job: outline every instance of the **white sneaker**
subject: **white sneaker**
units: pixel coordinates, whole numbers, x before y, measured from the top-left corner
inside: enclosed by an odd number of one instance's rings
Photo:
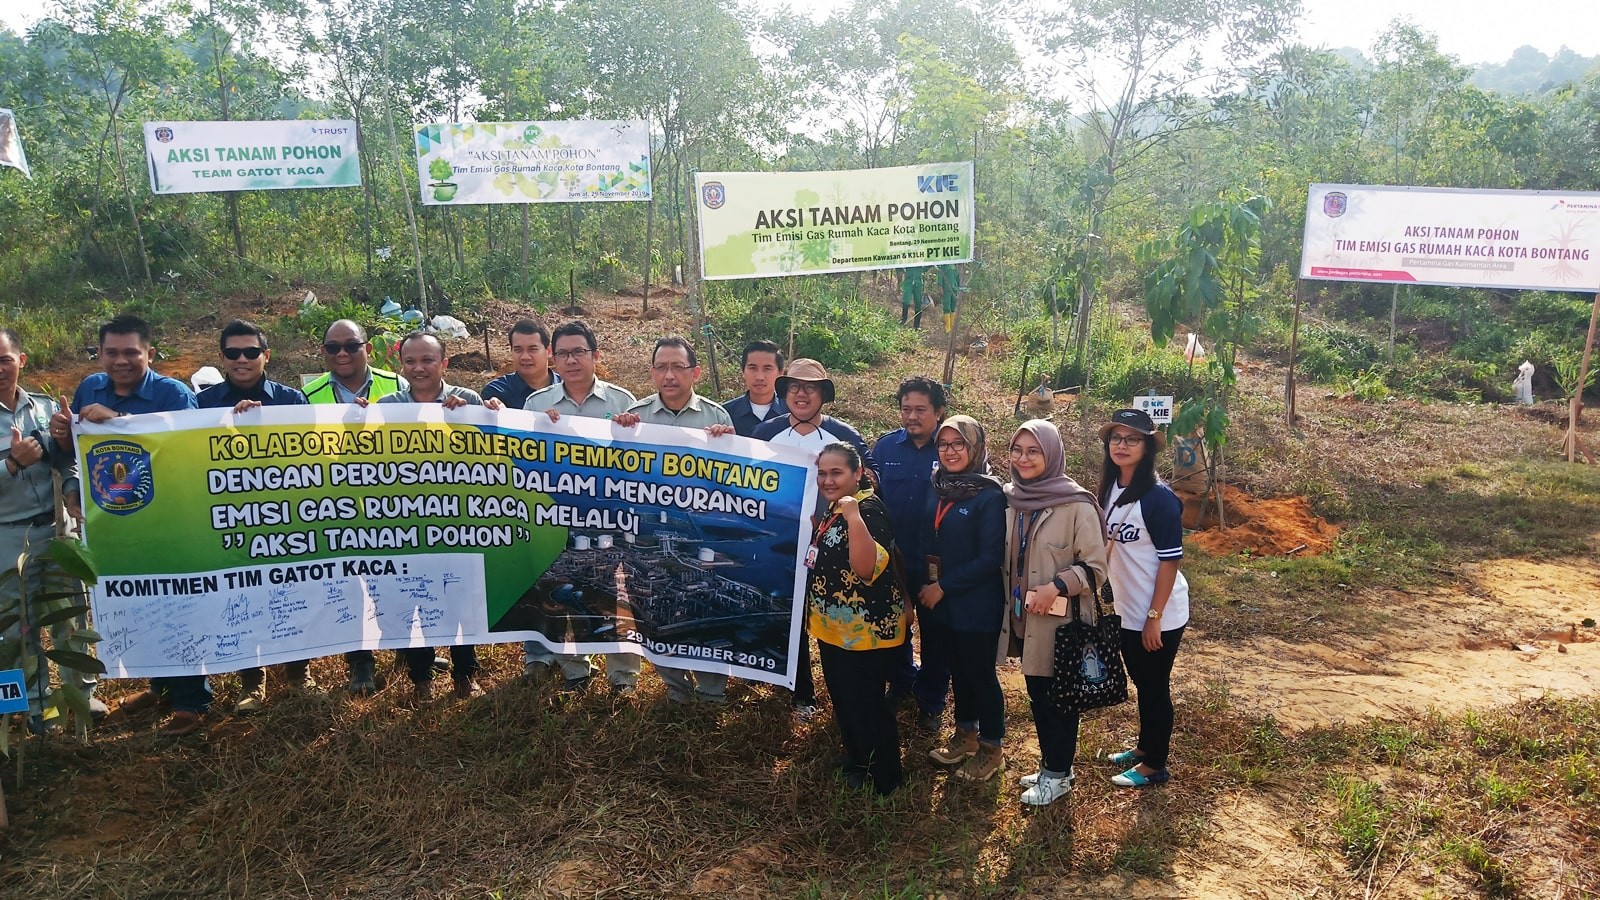
[[[1045,806],[1066,795],[1072,788],[1072,777],[1070,773],[1066,776],[1056,777],[1041,775],[1036,782],[1022,793],[1021,802],[1033,806]]]
[[[793,714],[796,721],[801,722],[808,722],[817,716],[819,712],[818,707],[812,705],[794,706]]]
[[[1019,785],[1025,788],[1034,786],[1039,780],[1041,774],[1038,770],[1023,776],[1019,780]],[[1075,769],[1070,769],[1066,779],[1070,782],[1075,778]]]

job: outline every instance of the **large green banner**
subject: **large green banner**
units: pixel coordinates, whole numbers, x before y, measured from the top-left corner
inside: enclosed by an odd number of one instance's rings
[[[703,278],[711,279],[770,277],[960,263],[972,260],[974,217],[973,162],[961,162],[862,170],[773,173],[725,172],[696,173],[696,192]]]
[[[227,409],[125,417],[82,427],[77,442],[85,489],[86,539],[101,571],[92,599],[101,657],[113,677],[216,673],[350,650],[535,640],[567,653],[634,652],[665,665],[792,685],[802,603],[796,549],[805,538],[815,487],[815,471],[804,451],[693,429],[651,425],[623,428],[602,420],[470,407],[454,410],[429,405],[268,407],[237,415]]]
[[[159,194],[307,188],[354,187],[361,184],[356,128],[351,120],[287,120],[279,121],[190,121],[146,122],[144,126],[146,158],[152,193]]]

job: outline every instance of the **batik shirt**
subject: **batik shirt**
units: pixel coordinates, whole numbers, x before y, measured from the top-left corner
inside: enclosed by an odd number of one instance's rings
[[[906,598],[891,565],[889,549],[894,540],[888,515],[881,501],[869,490],[857,494],[861,515],[874,542],[875,560],[871,579],[858,578],[850,564],[848,522],[830,506],[813,533],[814,556],[806,577],[806,593],[809,632],[820,641],[848,650],[866,650],[896,646],[905,642],[908,625]]]

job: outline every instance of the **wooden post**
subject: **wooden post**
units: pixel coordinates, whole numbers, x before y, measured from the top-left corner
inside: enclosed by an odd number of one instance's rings
[[[1303,292],[1303,282],[1296,280],[1295,301],[1285,394],[1286,414],[1286,424],[1293,429],[1296,419],[1296,390],[1297,386],[1295,369],[1297,354],[1298,330]]]
[[[1577,430],[1581,419],[1583,390],[1587,382],[1591,357],[1596,335],[1597,324],[1600,324],[1600,291],[1595,296],[1578,379],[1570,405],[1569,414],[1569,427],[1565,443],[1566,457],[1568,462],[1575,462],[1578,445],[1578,435]]]

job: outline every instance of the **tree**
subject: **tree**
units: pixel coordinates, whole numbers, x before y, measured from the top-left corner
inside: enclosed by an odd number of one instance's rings
[[[1185,322],[1214,345],[1207,362],[1210,377],[1200,400],[1184,402],[1175,413],[1171,429],[1174,434],[1188,434],[1201,428],[1208,453],[1208,483],[1216,487],[1229,418],[1229,398],[1237,379],[1235,365],[1238,349],[1253,333],[1257,324],[1251,308],[1260,259],[1261,218],[1271,206],[1264,196],[1233,191],[1222,198],[1196,205],[1186,222],[1174,235],[1150,241],[1140,247],[1139,260],[1145,274],[1146,305],[1153,340],[1161,347],[1174,335],[1178,324]],[[1216,492],[1220,518],[1222,514],[1221,492]]]
[[[1218,123],[1212,105],[1197,100],[1230,87],[1280,36],[1291,35],[1300,0],[1082,0],[1069,4],[1042,2],[1024,8],[1024,24],[1048,59],[1042,74],[1049,82],[1071,85],[1071,96],[1086,106],[1079,119],[1095,140],[1095,173],[1084,181],[1088,199],[1080,233],[1106,236],[1106,216],[1115,192],[1135,176],[1152,151],[1182,133]],[[1088,323],[1095,294],[1086,289],[1079,298],[1078,322]],[[1088,328],[1079,327],[1077,353],[1081,365],[1088,350]],[[1199,62],[1209,55],[1224,61],[1210,68]]]

